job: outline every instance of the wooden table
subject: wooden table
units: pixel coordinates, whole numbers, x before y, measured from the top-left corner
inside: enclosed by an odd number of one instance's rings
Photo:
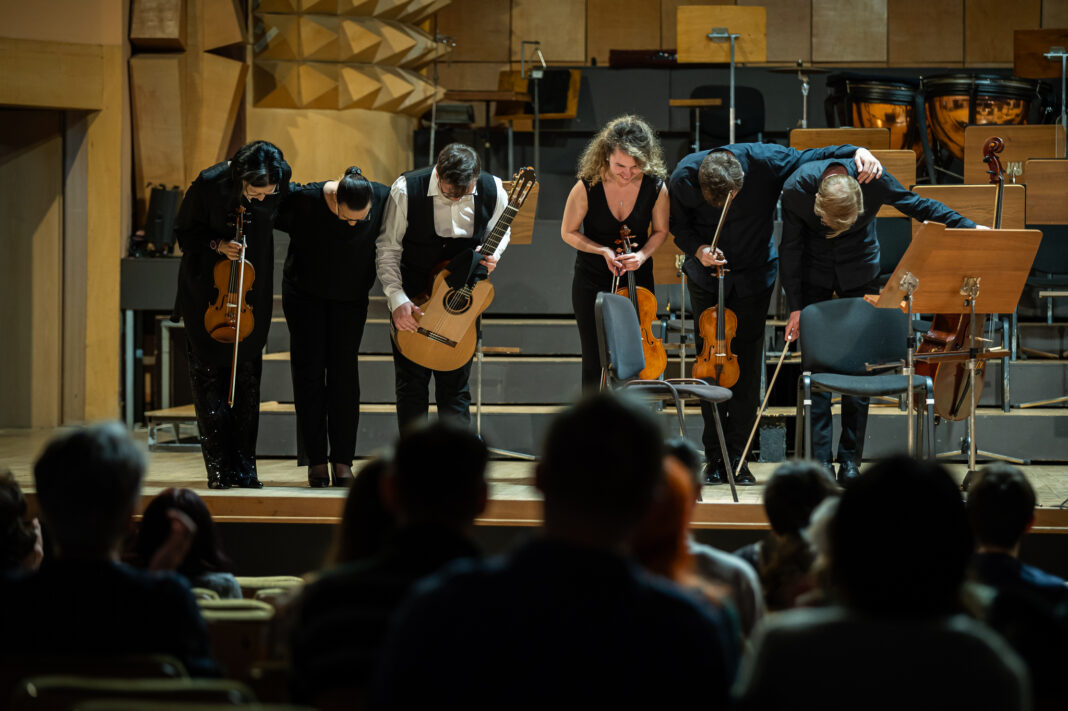
[[[699,151],[700,111],[703,108],[722,106],[722,99],[716,98],[693,98],[689,99],[669,99],[669,106],[676,108],[692,108],[694,113],[695,126],[695,130],[693,146],[694,152]]]
[[[447,101],[484,102],[485,110],[484,145],[484,170],[490,173],[491,157],[490,130],[490,103],[497,101],[510,101],[527,102],[531,100],[531,94],[504,90],[446,90],[444,97]],[[512,174],[514,169],[513,164],[514,149],[512,124],[508,121],[508,174]]]

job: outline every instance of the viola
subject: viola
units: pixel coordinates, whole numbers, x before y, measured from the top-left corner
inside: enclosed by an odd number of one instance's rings
[[[969,383],[968,366],[966,360],[937,362],[922,358],[916,358],[916,374],[931,376],[933,383],[935,413],[944,419],[957,421],[967,419],[972,413],[972,400]],[[969,313],[959,314],[934,314],[930,328],[923,336],[916,352],[916,356],[954,351],[967,351],[970,347],[972,330],[978,339],[985,329],[985,314],[976,314],[974,320]],[[1001,229],[1004,182],[1002,165],[998,156],[1004,148],[1004,141],[999,137],[990,137],[983,146],[984,160],[987,164],[991,184],[997,184],[994,229]],[[983,388],[985,372],[985,359],[979,359],[975,371],[975,402],[979,400]]]
[[[247,244],[244,233],[245,223],[249,216],[244,206],[238,206],[236,215],[234,241],[241,243],[241,257],[236,260],[225,258],[217,262],[213,270],[213,275],[216,297],[207,308],[204,319],[205,329],[214,340],[223,343],[233,343],[233,353],[228,404],[233,405],[236,382],[236,367],[239,345],[255,328],[253,309],[247,298],[255,279],[255,271],[252,264],[245,258]]]
[[[652,330],[652,321],[657,318],[658,307],[655,295],[645,287],[636,287],[634,272],[627,270],[627,287],[618,288],[619,275],[613,278],[613,292],[630,299],[638,315],[641,333],[643,354],[645,359],[645,366],[639,376],[641,380],[658,379],[666,370],[667,360],[666,352],[662,340],[654,336]],[[620,231],[620,239],[616,240],[618,254],[631,254],[636,243],[632,242],[630,229],[624,224]]]
[[[702,350],[697,356],[691,373],[694,378],[713,381],[720,387],[730,388],[738,382],[740,370],[737,358],[731,351],[730,341],[737,333],[737,318],[735,313],[725,307],[725,265],[717,265],[715,269],[718,282],[718,298],[716,307],[705,309],[699,319],[698,326],[703,342]],[[732,191],[725,201],[712,243],[709,248],[712,252],[716,250],[726,215],[734,196]]]

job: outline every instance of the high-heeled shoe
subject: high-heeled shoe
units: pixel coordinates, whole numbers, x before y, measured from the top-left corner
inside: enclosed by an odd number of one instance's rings
[[[351,466],[343,463],[334,463],[330,463],[331,485],[337,487],[346,487],[352,484],[354,477]]]
[[[216,475],[214,476],[209,476],[208,481],[208,488],[215,490],[225,490],[231,488],[231,484],[221,475]]]
[[[308,483],[311,488],[320,488],[327,487],[330,483],[330,476],[327,464],[319,464],[308,466]]]

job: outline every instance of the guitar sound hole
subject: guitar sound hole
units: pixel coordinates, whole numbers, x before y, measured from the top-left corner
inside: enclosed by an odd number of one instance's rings
[[[454,290],[450,290],[445,296],[443,301],[446,311],[451,314],[456,315],[466,312],[471,306],[471,297],[463,294]]]

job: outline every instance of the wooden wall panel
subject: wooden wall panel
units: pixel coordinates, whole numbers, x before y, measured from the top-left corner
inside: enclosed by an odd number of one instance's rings
[[[186,178],[184,186],[190,184],[202,169],[224,160],[244,89],[249,65],[211,53],[199,53],[186,59],[191,68],[196,61],[196,70],[187,76],[185,99],[186,110],[185,139],[185,156]]]
[[[646,0],[588,0],[586,16],[586,48],[587,58],[596,58],[598,65],[607,66],[609,62],[609,52],[613,49],[655,49],[659,47],[661,38],[660,25],[661,10],[657,3]]]
[[[455,38],[456,46],[448,56],[448,61],[454,62],[469,61],[509,61],[509,51],[511,16],[511,3],[504,0],[454,0],[437,14],[437,33]]]
[[[677,49],[677,8],[681,5],[735,5],[734,0],[661,0],[660,7],[660,48]]]
[[[1042,4],[1041,23],[1042,28],[1059,29],[1064,28],[1068,28],[1068,3],[1063,0],[1043,0]]]
[[[135,182],[139,198],[143,200],[148,194],[147,183],[185,186],[187,174],[184,158],[184,122],[187,116],[183,95],[184,89],[183,69],[185,54],[146,54],[130,57],[130,80],[135,156]]]
[[[510,49],[512,60],[519,61],[522,53],[521,41],[540,41],[542,51],[547,61],[555,63],[584,63],[586,58],[585,42],[586,36],[586,20],[585,3],[571,0],[513,0]]]
[[[184,49],[186,44],[185,0],[133,0],[130,7],[130,26],[129,39],[132,46],[138,49],[151,49],[176,51]]]
[[[747,6],[763,6],[767,8],[767,62],[795,62],[800,59],[807,63],[812,60],[812,41],[811,34],[812,0],[738,0],[738,5]]]
[[[884,62],[887,58],[887,0],[813,0],[812,19],[812,42],[813,62]]]
[[[1008,4],[998,0],[965,0],[964,32],[965,40],[965,63],[971,65],[1011,64],[1013,60],[1013,31],[1019,29],[1039,29],[1041,17],[1041,0],[1016,0]]]
[[[417,120],[411,116],[359,109],[345,110],[303,109],[278,109],[249,107],[247,125],[248,135],[269,137],[283,152],[293,169],[293,179],[298,182],[309,182],[334,178],[350,165],[358,165],[369,179],[389,185],[403,172],[412,168],[411,135]]]
[[[963,61],[964,34],[963,29],[964,0],[888,0],[888,61],[891,66],[927,66],[948,64],[954,65]]]
[[[199,48],[205,51],[243,42],[245,38],[245,25],[241,9],[238,6],[237,0],[192,0],[197,6],[196,10],[200,21],[200,34],[198,38]]]
[[[63,142],[60,111],[26,111],[0,110],[0,135],[5,136],[0,151],[0,296],[5,306],[0,312],[0,333],[5,334],[0,355],[0,427],[53,427],[60,424],[61,401],[62,247]]]

